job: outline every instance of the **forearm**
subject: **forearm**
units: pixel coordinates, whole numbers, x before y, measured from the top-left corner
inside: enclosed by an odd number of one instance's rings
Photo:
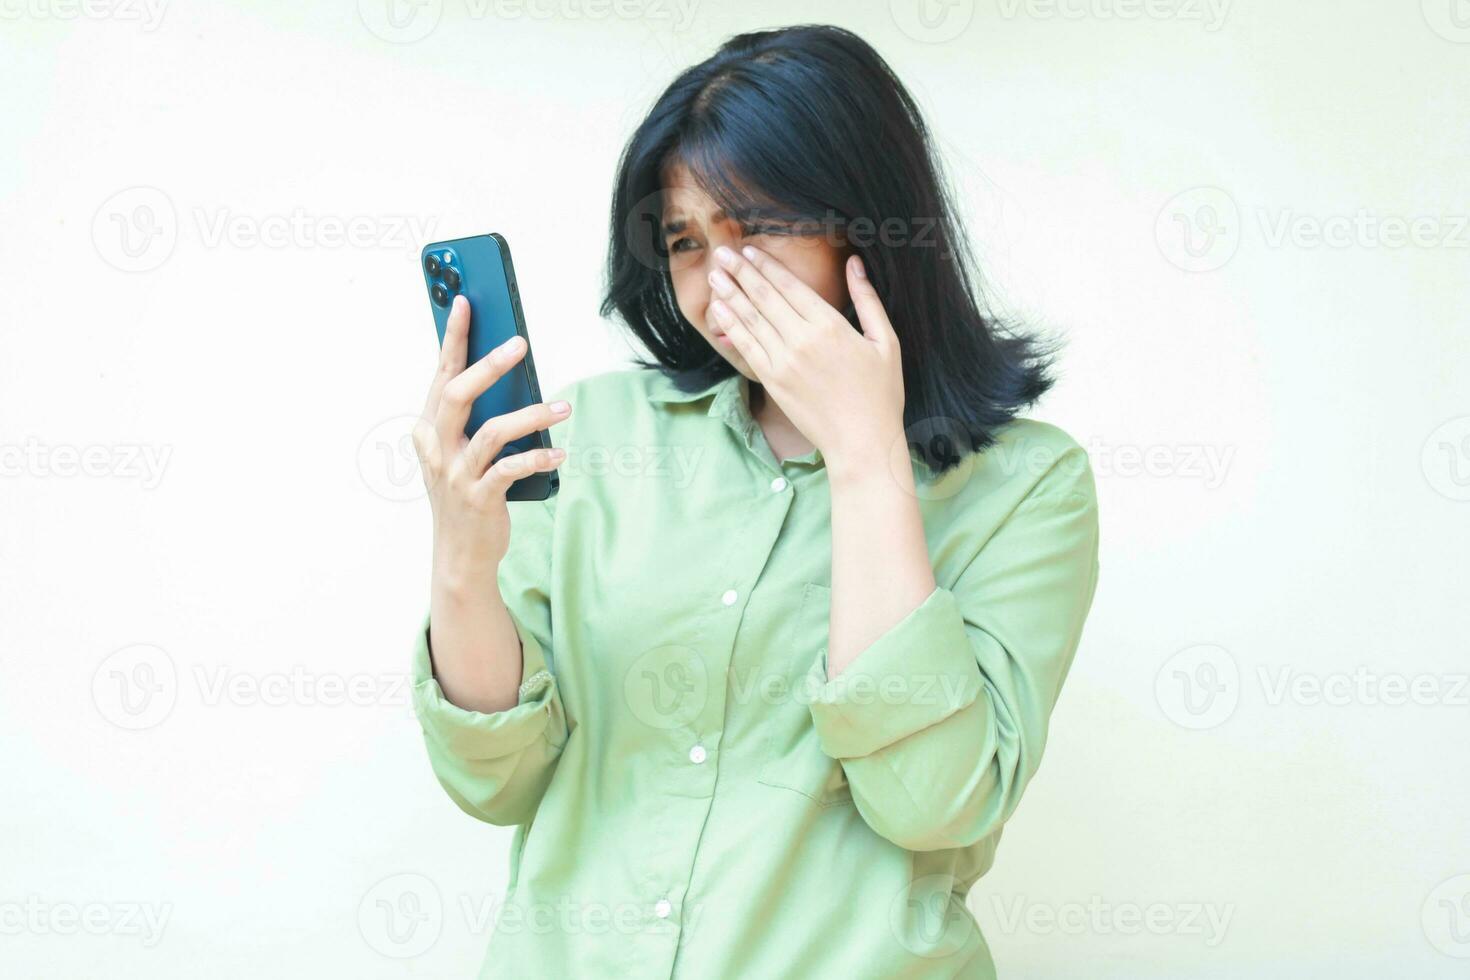
[[[488,713],[512,708],[517,702],[523,669],[521,643],[512,620],[499,592],[495,565],[486,573],[467,576],[456,572],[450,563],[437,561],[431,588],[430,617],[430,644],[435,677],[448,701],[466,710]]]
[[[829,679],[837,677],[857,655],[917,607],[934,591],[935,582],[909,459],[895,448],[894,460],[865,464],[828,466],[831,500],[832,584],[827,661]],[[896,440],[896,447],[906,447],[902,440]]]

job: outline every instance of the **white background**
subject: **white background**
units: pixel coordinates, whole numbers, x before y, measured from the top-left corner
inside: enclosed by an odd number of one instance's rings
[[[0,228],[0,786],[0,973],[7,977],[465,977],[479,965],[489,907],[505,884],[508,833],[465,818],[434,784],[401,681],[428,589],[428,519],[401,417],[418,411],[436,353],[415,254],[422,242],[497,229],[512,240],[544,389],[626,363],[630,342],[596,315],[615,155],[663,85],[735,31],[807,20],[842,23],[869,38],[919,96],[939,137],[995,301],[1067,341],[1061,383],[1037,410],[1092,450],[1104,521],[1101,586],[1041,771],[971,901],[1005,978],[1463,977],[1470,963],[1470,719],[1464,569],[1470,548],[1470,228],[1470,5],[1463,0],[932,2],[926,22],[912,3],[639,3],[586,7],[445,0],[388,12],[384,2],[130,4],[0,0]]]

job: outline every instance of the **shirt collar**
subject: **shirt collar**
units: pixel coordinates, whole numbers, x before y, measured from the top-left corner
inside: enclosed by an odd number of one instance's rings
[[[781,467],[774,457],[750,410],[750,383],[742,374],[736,372],[696,390],[686,391],[679,389],[667,375],[660,373],[650,386],[649,397],[652,402],[665,404],[694,403],[709,399],[706,413],[709,417],[718,418],[740,437],[746,448],[767,463],[774,470],[780,473]],[[817,466],[822,460],[820,450],[814,449],[809,453],[787,461]]]
[[[703,387],[689,391],[681,390],[667,374],[658,371],[650,386],[649,393],[650,400],[657,403],[691,403],[717,394],[724,388],[735,384],[742,376],[737,373],[711,382]]]

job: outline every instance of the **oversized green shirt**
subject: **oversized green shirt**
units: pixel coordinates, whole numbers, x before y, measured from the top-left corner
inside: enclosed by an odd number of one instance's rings
[[[993,446],[936,480],[917,458],[913,465],[936,589],[829,681],[826,676],[831,550],[829,485],[819,449],[778,463],[749,409],[749,384],[738,374],[691,395],[655,371],[632,369],[593,376],[557,391],[575,407],[552,433],[566,451],[559,494],[544,502],[512,502],[512,543],[499,571],[500,588],[524,647],[518,705],[486,715],[447,702],[433,675],[426,618],[414,653],[414,701],[435,775],[456,804],[481,821],[514,826],[509,882],[480,977],[629,980],[991,978],[995,966],[964,896],[992,863],[1000,833],[1039,763],[1054,703],[1075,652],[1096,585],[1098,536],[1094,481],[1084,452],[1062,430],[1030,420],[1010,423]]]

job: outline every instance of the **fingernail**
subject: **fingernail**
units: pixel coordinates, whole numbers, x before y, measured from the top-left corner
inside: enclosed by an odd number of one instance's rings
[[[719,270],[712,270],[709,276],[709,280],[712,286],[722,292],[726,292],[733,288],[733,280],[723,272]]]
[[[867,278],[864,264],[860,256],[854,256],[852,260],[855,276],[863,279]]]
[[[564,414],[570,411],[570,404],[566,401],[558,401],[553,403],[549,406],[553,413],[558,414]]]
[[[752,246],[745,246],[742,250],[743,254],[752,261],[755,261],[757,257],[756,249]]]
[[[559,460],[565,457],[566,451],[560,448],[552,448],[549,452],[550,457],[554,460]]]
[[[521,339],[518,335],[507,340],[496,348],[496,352],[512,353],[518,350]]]
[[[736,260],[736,255],[732,250],[725,246],[720,246],[716,251],[716,257],[719,262],[727,267],[733,265]]]
[[[711,306],[711,310],[716,319],[722,323],[727,323],[730,315],[727,307],[721,302],[717,300]]]

